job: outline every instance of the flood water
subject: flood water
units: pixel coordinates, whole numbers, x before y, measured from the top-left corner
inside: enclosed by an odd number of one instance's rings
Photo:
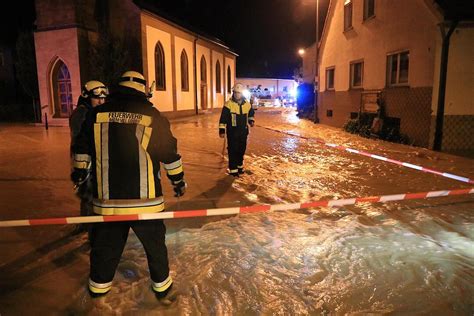
[[[54,241],[53,228],[25,228],[6,231],[0,249],[12,255],[0,261],[0,272],[11,274],[0,287],[0,315],[13,315],[26,312],[58,314],[196,315],[328,315],[380,313],[403,314],[472,315],[474,311],[474,197],[457,196],[432,199],[283,212],[252,214],[209,220],[196,220],[180,223],[169,221],[167,239],[172,273],[179,296],[178,301],[169,307],[158,303],[151,292],[145,255],[135,235],[131,233],[115,278],[113,290],[103,298],[91,301],[85,289],[88,260],[86,235],[72,236],[57,249],[52,248],[40,255],[35,251],[40,245],[28,240],[42,235]],[[188,209],[245,205],[256,203],[295,203],[324,198],[341,198],[459,188],[466,188],[466,184],[325,147],[313,142],[255,127],[251,132],[246,159],[247,174],[236,180],[224,176],[226,160],[221,156],[223,144],[217,136],[217,115],[206,115],[173,122],[173,130],[179,141],[190,189],[182,201],[170,198],[170,209]],[[58,128],[46,136],[35,130],[14,127],[0,131],[0,136],[6,135],[16,128],[19,133],[37,142],[15,170],[8,172],[6,160],[0,157],[0,185],[10,196],[2,195],[2,208],[17,211],[0,213],[3,220],[30,216],[33,209],[44,208],[49,216],[63,216],[64,209],[78,209],[66,183],[68,166],[58,167],[45,161],[64,154],[63,144],[67,143],[67,130]],[[471,160],[411,147],[360,138],[335,129],[298,120],[292,112],[268,111],[257,113],[257,124],[310,137],[323,137],[329,141],[472,178],[474,174],[474,165]],[[63,202],[53,203],[33,192],[42,187]],[[16,187],[26,187],[32,194],[27,202],[12,203],[24,193],[17,193]],[[69,236],[68,227],[55,227],[56,236]],[[5,138],[0,139],[2,153],[9,150]],[[22,306],[26,295],[30,295],[33,304]],[[25,263],[24,267],[13,266],[12,262]],[[34,161],[48,167],[38,168]]]

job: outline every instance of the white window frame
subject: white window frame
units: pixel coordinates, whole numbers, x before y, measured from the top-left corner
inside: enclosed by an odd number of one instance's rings
[[[403,86],[407,86],[409,85],[410,63],[410,51],[408,50],[402,50],[400,51],[399,51],[387,54],[387,58],[386,60],[387,64],[386,71],[386,86],[391,87]],[[400,56],[405,53],[408,54],[408,68],[407,81],[405,82],[400,82],[400,60],[401,60]],[[391,82],[392,66],[392,62],[391,58],[393,58],[393,56],[397,56],[397,65],[396,82],[394,83]]]
[[[343,27],[343,31],[346,32],[352,29],[353,29],[353,1],[351,0],[345,0],[343,8],[343,23],[344,23]],[[350,5],[350,25],[346,27],[346,7],[347,9]]]
[[[349,73],[350,85],[350,89],[361,89],[363,88],[364,80],[364,60],[358,60],[350,62]],[[361,84],[356,86],[357,85],[354,85],[355,78],[354,75],[355,74],[354,69],[356,64],[361,64]]]
[[[331,66],[326,68],[326,80],[325,84],[326,90],[331,91],[335,90],[335,66]],[[329,87],[329,82],[328,78],[329,78],[328,74],[331,70],[333,71],[332,80],[333,86],[331,87]]]
[[[369,4],[369,0],[364,0],[363,3],[363,21],[365,21],[374,18],[376,14],[375,13],[375,0],[371,0],[373,1],[374,11],[373,9],[373,14],[369,16],[368,13]]]

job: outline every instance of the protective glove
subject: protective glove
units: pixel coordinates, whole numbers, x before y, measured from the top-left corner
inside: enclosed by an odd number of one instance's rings
[[[219,131],[219,136],[220,138],[224,138],[225,136],[225,129],[220,128]]]
[[[74,168],[73,172],[71,174],[71,179],[75,186],[79,186],[85,182],[87,180],[89,173],[87,169],[82,169]]]
[[[175,197],[180,197],[184,195],[187,187],[187,183],[183,180],[180,181],[175,183],[173,183],[173,189],[175,193]]]

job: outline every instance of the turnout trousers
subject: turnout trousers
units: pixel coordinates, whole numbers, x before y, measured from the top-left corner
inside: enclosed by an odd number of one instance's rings
[[[149,220],[145,221],[115,222],[99,223],[92,225],[90,240],[91,245],[89,290],[94,293],[99,294],[107,293],[111,288],[113,279],[128,237],[129,229],[132,228],[143,246],[146,254],[152,283],[152,287],[155,292],[164,292],[172,285],[172,281],[169,272],[167,248],[165,242],[166,228],[162,220]]]
[[[241,132],[228,131],[227,132],[228,149],[229,165],[229,169],[230,173],[236,173],[243,168],[243,163],[244,157],[246,150],[247,144],[248,130]]]

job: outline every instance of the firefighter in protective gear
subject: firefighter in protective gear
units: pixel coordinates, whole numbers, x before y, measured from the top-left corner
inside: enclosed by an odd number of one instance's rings
[[[145,79],[139,72],[130,71],[123,73],[116,91],[110,95],[109,101],[89,111],[85,124],[73,149],[79,161],[87,157],[91,161],[94,189],[93,212],[103,215],[132,215],[159,212],[165,210],[160,179],[160,162],[164,168],[177,196],[183,195],[186,188],[181,158],[177,151],[177,141],[171,134],[169,121],[147,100]],[[148,221],[108,222],[94,224],[91,233],[91,242],[89,291],[93,297],[105,294],[111,289],[113,278],[128,236],[131,227],[144,247],[148,261],[153,290],[158,298],[168,297],[173,283],[169,273],[168,258],[165,240],[166,229],[162,220],[146,220]]]
[[[77,106],[72,113],[70,117],[70,128],[72,145],[74,141],[77,137],[85,120],[87,114],[89,110],[95,107],[104,103],[106,98],[108,95],[108,89],[102,82],[93,80],[94,81],[89,81],[83,86],[81,94],[78,99]]]
[[[108,93],[108,89],[102,82],[93,80],[94,81],[88,81],[83,87],[82,92],[78,99],[77,106],[72,113],[70,117],[71,148],[72,148],[80,132],[88,112],[93,108],[104,103]],[[91,215],[92,211],[92,184],[90,176],[89,178],[90,170],[89,168],[87,174],[83,174],[82,172],[72,174],[72,179],[75,185],[76,193],[81,200],[80,211],[81,216]],[[79,232],[88,230],[89,225],[85,224],[81,224],[75,229]],[[90,167],[90,161],[86,158],[78,161],[77,159],[76,164],[86,165]]]
[[[219,137],[224,138],[227,133],[229,165],[229,174],[235,177],[244,173],[243,161],[247,144],[247,138],[249,133],[248,124],[252,127],[254,126],[254,111],[250,103],[245,99],[243,94],[245,90],[244,86],[238,82],[233,88],[233,93],[231,98],[225,103],[221,113],[219,124]]]

